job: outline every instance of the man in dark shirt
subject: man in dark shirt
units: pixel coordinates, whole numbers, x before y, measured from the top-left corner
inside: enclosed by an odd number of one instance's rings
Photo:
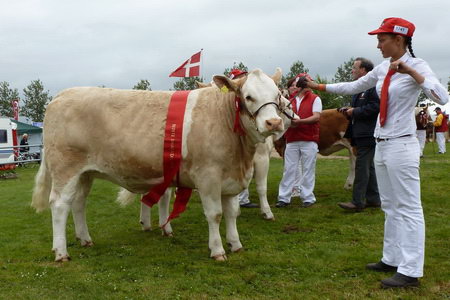
[[[356,212],[361,211],[366,207],[380,207],[380,201],[373,159],[376,145],[374,135],[374,130],[379,112],[379,98],[374,87],[362,93],[352,96],[351,108],[342,108],[339,110],[351,120],[349,127],[346,134],[352,138],[352,145],[356,146],[357,155],[355,169],[355,178],[353,186],[352,202],[342,202],[337,204],[342,208],[347,210]],[[365,58],[356,58],[353,65],[352,72],[354,81],[365,75],[373,69],[373,63]]]

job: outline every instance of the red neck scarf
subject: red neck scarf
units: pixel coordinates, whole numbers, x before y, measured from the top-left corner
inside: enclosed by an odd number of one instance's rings
[[[388,100],[389,97],[388,92],[389,87],[392,75],[396,74],[396,70],[390,69],[389,70],[384,80],[381,91],[380,108],[380,126],[383,127],[386,121],[387,114]]]

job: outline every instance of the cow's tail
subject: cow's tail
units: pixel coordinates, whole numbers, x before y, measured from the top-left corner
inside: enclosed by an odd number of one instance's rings
[[[49,207],[49,200],[51,189],[52,181],[51,176],[45,162],[45,159],[43,153],[45,152],[42,152],[41,162],[39,170],[35,178],[35,185],[33,190],[32,201],[31,206],[36,209],[37,212],[41,212]]]
[[[135,200],[136,196],[137,195],[123,188],[121,188],[118,194],[116,201],[119,203],[123,206],[129,205],[130,204]]]

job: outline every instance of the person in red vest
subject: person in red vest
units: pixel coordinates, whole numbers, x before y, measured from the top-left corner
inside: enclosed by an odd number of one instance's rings
[[[448,115],[444,114],[441,109],[440,107],[436,107],[434,111],[435,111],[437,115],[435,120],[433,124],[435,128],[436,135],[436,139],[438,146],[439,150],[438,151],[439,154],[444,154],[446,151],[445,138],[445,134],[448,130]]]
[[[318,84],[313,81],[307,83],[310,88],[340,94],[357,94],[375,86],[380,99],[380,109],[374,134],[377,141],[374,160],[375,168],[382,208],[385,214],[383,253],[381,261],[367,265],[366,269],[382,272],[395,272],[394,276],[381,280],[382,288],[393,288],[419,286],[418,278],[423,276],[425,240],[425,226],[421,198],[419,166],[420,162],[420,146],[415,134],[416,126],[414,113],[419,94],[421,90],[431,100],[441,104],[448,103],[448,93],[426,62],[422,59],[415,57],[412,48],[412,38],[415,28],[414,24],[401,18],[386,18],[378,29],[371,31],[368,35],[377,35],[378,43],[377,47],[384,58],[389,58],[378,65],[371,71],[357,80],[352,82],[329,84]]]
[[[246,189],[239,194],[239,201],[240,207],[245,208],[258,208],[259,206],[258,204],[250,202],[249,197],[249,192],[247,187]],[[227,76],[231,79],[237,79],[242,77],[246,75],[248,72],[238,69],[232,69],[229,75]]]
[[[284,157],[284,166],[283,177],[280,183],[279,188],[278,202],[276,204],[277,209],[290,205],[293,188],[296,183],[296,176],[299,171],[299,162],[301,165],[300,191],[300,198],[302,199],[304,208],[309,207],[315,203],[316,199],[314,194],[316,157],[318,152],[319,132],[319,121],[322,110],[322,104],[321,99],[306,86],[307,82],[307,78],[311,81],[311,77],[306,73],[302,73],[295,78],[288,81],[288,88],[291,95],[290,99],[294,112],[301,118],[298,120],[293,120],[291,127],[285,132],[286,146]]]

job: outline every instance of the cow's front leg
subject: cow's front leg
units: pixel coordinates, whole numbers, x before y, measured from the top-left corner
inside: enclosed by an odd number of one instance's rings
[[[64,201],[64,197],[59,196],[58,193],[52,190],[50,197],[50,203],[52,215],[53,239],[53,250],[55,254],[55,261],[62,262],[70,260],[70,257],[67,251],[66,236],[66,228],[67,218],[71,208],[70,202]]]
[[[239,239],[239,233],[238,235],[236,220],[240,213],[239,206],[239,201],[238,196],[230,197],[222,196],[222,206],[225,219],[226,223],[226,235],[227,243],[231,245],[231,252],[237,252],[243,249],[242,245]]]
[[[262,155],[257,158],[255,154],[254,167],[255,172],[254,176],[256,184],[256,189],[259,197],[260,203],[260,208],[264,219],[269,220],[275,220],[274,216],[270,208],[267,198],[267,177],[269,169],[270,157],[267,155]]]
[[[169,216],[169,211],[170,201],[172,194],[172,188],[168,188],[161,198],[159,202],[159,226],[160,226],[162,230],[162,234],[165,236],[169,236],[169,237],[173,236],[173,230],[172,230],[170,222],[169,222],[164,226],[163,226],[166,222]]]
[[[211,252],[210,256],[216,260],[221,261],[226,260],[225,251],[223,247],[220,235],[219,228],[222,216],[222,210],[220,190],[221,189],[217,188],[220,184],[213,182],[215,183],[210,183],[209,187],[205,189],[199,188],[199,192],[201,199],[205,215],[208,222],[209,230],[209,248]],[[209,190],[214,188],[214,191]]]
[[[152,230],[151,223],[151,208],[142,202],[141,201],[140,208],[140,222],[143,231],[150,231]]]

